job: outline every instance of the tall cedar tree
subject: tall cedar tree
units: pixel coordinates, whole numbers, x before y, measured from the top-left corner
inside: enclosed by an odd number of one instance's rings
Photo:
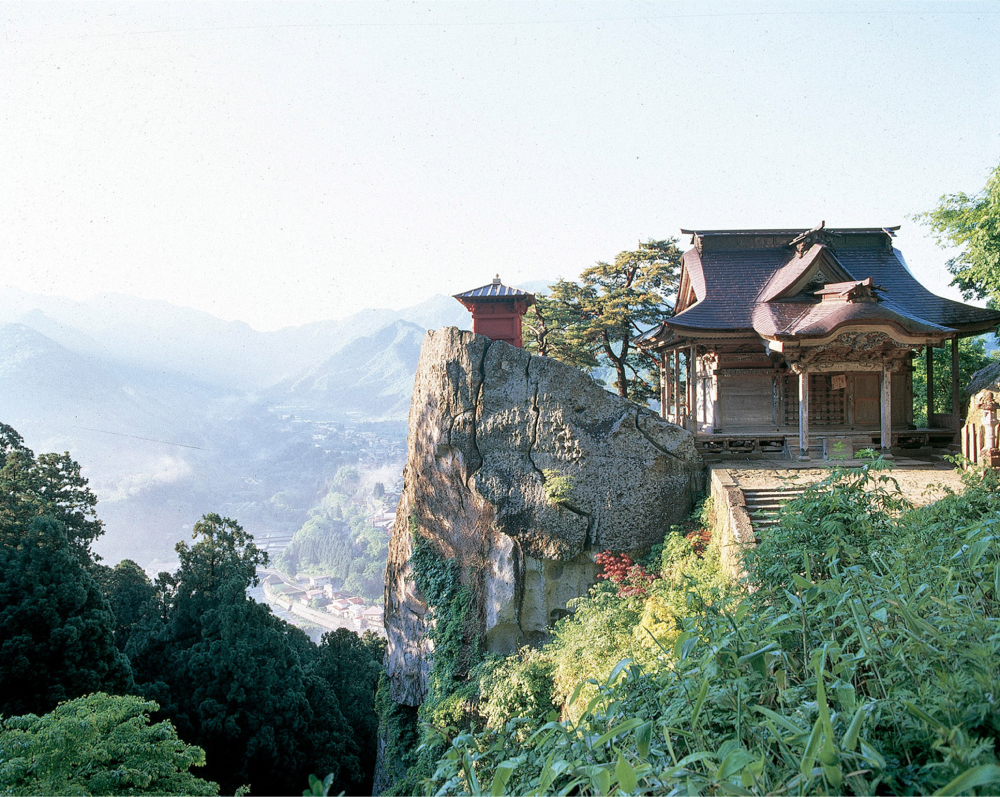
[[[549,296],[539,296],[534,311],[527,319],[528,349],[585,369],[605,364],[615,372],[614,384],[620,396],[642,403],[659,396],[659,371],[654,357],[635,347],[634,338],[665,319],[672,312],[668,298],[676,293],[681,257],[675,239],[642,241],[636,250],[619,252],[613,263],[600,262],[582,272],[579,283],[561,280],[554,285]]]
[[[1000,307],[1000,164],[991,173],[983,190],[975,195],[959,193],[942,196],[938,206],[929,212],[917,215],[915,219],[930,227],[936,235],[939,245],[962,247],[962,252],[948,261],[948,269],[954,276],[952,284],[960,288],[965,298],[987,298],[991,307]]]
[[[118,692],[130,689],[132,682],[128,661],[114,645],[113,613],[89,570],[94,565],[88,545],[103,531],[94,513],[95,499],[81,475],[79,465],[65,455],[45,454],[36,458],[13,428],[0,423],[0,714],[46,713],[60,702],[96,691]]]
[[[113,568],[98,564],[94,568],[94,575],[108,600],[115,619],[114,630],[115,643],[119,650],[124,651],[133,632],[140,627],[144,613],[155,596],[156,589],[140,566],[132,560],[127,559],[120,562]]]
[[[207,760],[204,776],[218,782],[226,794],[246,783],[254,794],[291,793],[314,772],[335,774],[334,790],[360,794],[372,776],[362,763],[361,745],[374,746],[374,737],[348,725],[336,689],[318,670],[316,649],[303,634],[248,597],[245,590],[257,584],[256,567],[267,559],[254,545],[251,537],[234,521],[210,513],[194,526],[194,544],[178,543],[179,568],[174,575],[161,574],[155,585],[155,596],[126,645],[142,695],[161,704],[161,714],[174,722],[181,737],[205,749]],[[374,713],[373,690],[354,711]]]

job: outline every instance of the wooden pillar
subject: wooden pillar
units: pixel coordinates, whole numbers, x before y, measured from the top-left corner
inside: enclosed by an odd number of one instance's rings
[[[955,417],[957,423],[961,412],[959,389],[959,343],[957,335],[951,340],[951,362],[952,380],[951,401],[952,413]]]
[[[673,367],[673,387],[674,415],[673,422],[678,425],[681,425],[680,393],[680,358],[679,349],[673,352],[674,369]]]
[[[799,386],[799,434],[800,460],[809,460],[809,375],[807,366],[801,366],[798,374]]]
[[[689,398],[688,409],[688,415],[690,423],[687,427],[691,432],[696,432],[698,428],[698,424],[697,417],[698,413],[697,366],[697,358],[695,345],[691,345],[688,354],[688,394]]]
[[[668,419],[668,411],[670,390],[668,358],[668,353],[662,352],[660,360],[660,388],[661,418]]]
[[[707,400],[708,414],[707,421],[709,425],[709,433],[715,433],[719,423],[718,388],[718,356],[716,354],[705,359],[708,376],[705,383],[708,389]]]
[[[891,391],[892,375],[888,368],[888,362],[883,367],[881,378],[880,422],[881,426],[881,448],[883,453],[887,453],[891,447],[892,437],[892,396]]]
[[[929,343],[926,347],[926,359],[927,407],[927,427],[933,427],[934,402],[933,371],[933,346]]]

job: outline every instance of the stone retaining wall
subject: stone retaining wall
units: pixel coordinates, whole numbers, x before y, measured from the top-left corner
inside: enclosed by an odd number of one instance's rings
[[[720,468],[710,468],[710,493],[712,501],[712,535],[720,540],[721,565],[728,576],[734,579],[742,578],[745,574],[742,565],[740,551],[744,546],[753,545],[755,539],[743,492],[727,470]]]

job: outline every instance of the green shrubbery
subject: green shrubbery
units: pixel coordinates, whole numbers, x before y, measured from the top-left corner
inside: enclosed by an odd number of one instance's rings
[[[597,633],[591,643],[626,651],[626,616],[634,619],[632,631],[658,638],[655,653],[630,656],[606,675],[604,659],[592,659],[591,677],[566,698],[559,716],[543,701],[512,696],[505,704],[493,699],[488,727],[469,726],[452,738],[443,732],[435,741],[448,749],[425,788],[431,793],[614,793],[859,794],[970,793],[983,786],[994,792],[1000,776],[995,744],[1000,726],[996,703],[1000,694],[1000,500],[995,473],[972,475],[964,492],[917,511],[907,508],[878,460],[858,470],[840,470],[785,508],[780,521],[746,557],[749,585],[725,585],[709,550],[700,560],[671,538],[663,554],[670,563],[641,606],[598,589],[557,630],[557,642],[538,652],[493,667],[514,684],[529,665],[557,675],[564,657],[578,655],[596,614],[615,619],[621,630]],[[644,632],[655,616],[664,622]],[[536,686],[522,694],[545,694]],[[512,715],[501,727],[505,707]]]
[[[133,696],[113,696],[97,693],[63,703],[42,717],[32,714],[0,719],[0,793],[7,795],[30,795],[97,794],[102,795],[157,794],[217,795],[218,785],[190,774],[190,767],[203,767],[207,761],[201,748],[183,743],[169,721],[150,724],[149,715],[158,711],[158,704]]]
[[[478,693],[475,680],[468,677],[470,672],[482,659],[482,653],[469,617],[473,602],[469,586],[461,583],[456,561],[443,558],[431,544],[414,532],[410,562],[416,584],[430,611],[431,627],[428,635],[434,644],[433,665],[428,681],[427,695],[418,710],[395,704],[389,697],[387,679],[383,677],[379,684],[376,707],[380,717],[381,732],[394,756],[384,755],[392,784],[389,794],[412,794],[418,792],[420,781],[432,776],[438,757],[446,751],[442,741],[454,727],[474,727]]]

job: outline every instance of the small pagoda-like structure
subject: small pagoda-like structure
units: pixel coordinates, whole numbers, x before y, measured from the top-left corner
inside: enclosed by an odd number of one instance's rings
[[[518,348],[523,348],[522,331],[522,317],[535,300],[534,295],[522,290],[503,285],[498,274],[491,283],[453,296],[472,313],[473,326],[472,331],[498,341],[503,341]]]

